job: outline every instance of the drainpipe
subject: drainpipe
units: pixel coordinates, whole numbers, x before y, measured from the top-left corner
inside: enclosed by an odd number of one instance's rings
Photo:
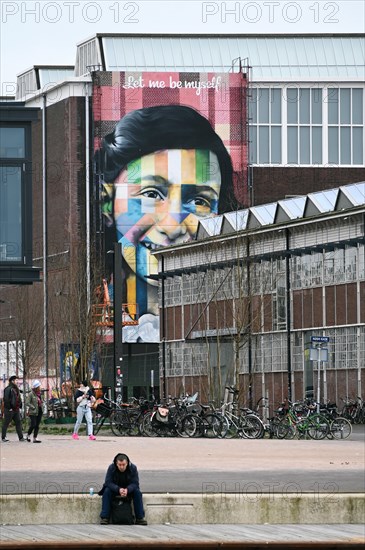
[[[47,396],[47,403],[48,401],[48,384],[49,380],[48,361],[48,277],[47,254],[47,142],[46,115],[47,99],[46,94],[43,94],[42,125],[42,211],[43,229],[42,233],[43,239],[43,318],[44,328],[43,332],[44,340],[44,363],[46,376]]]
[[[291,353],[291,313],[290,300],[291,296],[290,273],[290,233],[287,227],[285,231],[286,241],[286,256],[285,260],[286,268],[286,310],[287,324],[286,322],[287,330],[287,365],[288,373],[287,371],[288,381],[288,398],[291,402],[292,398],[292,376]]]
[[[248,394],[249,408],[253,408],[252,368],[252,308],[248,307],[248,314],[249,317],[248,322],[249,329],[248,338],[248,367],[249,381]],[[250,271],[251,267],[250,254],[250,244],[249,237],[247,234],[246,247],[246,254],[247,276],[247,292],[250,300],[252,298],[251,283]]]
[[[90,285],[91,287],[90,262],[90,144],[89,103],[89,87],[86,83],[85,90],[85,149],[86,147],[85,156],[86,163],[85,170],[86,205],[86,289],[87,311],[90,312],[91,297],[90,299],[91,293]]]
[[[162,309],[161,313],[162,333],[162,386],[161,399],[164,399],[166,396],[166,337],[165,322],[166,318],[165,307],[165,280],[164,257],[162,253],[161,258],[161,266],[162,276],[161,283],[162,281],[161,290],[161,303]]]

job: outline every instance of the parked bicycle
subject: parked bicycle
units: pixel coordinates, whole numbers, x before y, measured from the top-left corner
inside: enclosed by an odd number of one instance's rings
[[[329,433],[327,434],[327,438],[332,439],[347,439],[351,435],[352,431],[352,426],[351,422],[347,419],[339,415],[336,404],[334,403],[329,403],[325,404],[320,404],[320,413],[326,417],[330,424]]]
[[[222,404],[218,410],[212,405],[213,412],[221,418],[224,423],[220,437],[233,438],[238,437],[252,439],[262,437],[265,431],[263,422],[253,410],[243,407],[239,408],[238,403],[235,399],[239,391],[231,386],[226,387],[229,394],[233,395],[233,400]]]
[[[365,409],[364,402],[359,395],[356,399],[352,399],[348,397],[342,398],[341,399],[343,402],[343,407],[341,413],[341,417],[343,417],[350,421],[353,424],[365,423]]]
[[[288,401],[289,408],[286,415],[277,426],[277,432],[276,434],[278,439],[293,439],[294,437],[303,438],[309,438],[318,440],[323,439],[326,437],[330,430],[330,425],[325,416],[314,412],[316,409],[316,405],[314,404],[309,405],[301,401],[294,402]]]
[[[196,433],[199,417],[195,414],[188,411],[186,400],[176,398],[171,399],[169,403],[163,404],[155,405],[153,410],[145,414],[142,423],[141,430],[143,434],[149,436],[169,437],[173,436],[188,437],[193,437]]]

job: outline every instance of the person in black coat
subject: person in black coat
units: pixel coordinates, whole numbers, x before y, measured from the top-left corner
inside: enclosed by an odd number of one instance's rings
[[[115,457],[112,464],[107,469],[104,485],[98,494],[102,497],[102,507],[100,515],[100,524],[108,524],[111,512],[111,504],[113,497],[118,496],[126,498],[131,497],[133,502],[137,525],[148,525],[144,517],[144,512],[142,496],[139,485],[139,478],[137,466],[132,463],[127,455],[119,452]]]
[[[17,385],[16,381],[18,377],[14,375],[9,378],[9,384],[4,391],[4,417],[2,427],[2,442],[7,442],[9,441],[6,436],[8,427],[11,421],[14,420],[19,441],[23,442],[27,441],[23,434],[21,420],[20,411],[22,407],[22,401],[20,395],[20,391]]]

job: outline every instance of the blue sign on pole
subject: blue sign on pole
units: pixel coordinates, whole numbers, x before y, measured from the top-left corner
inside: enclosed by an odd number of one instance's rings
[[[326,336],[312,336],[311,338],[311,342],[329,342],[330,338]]]

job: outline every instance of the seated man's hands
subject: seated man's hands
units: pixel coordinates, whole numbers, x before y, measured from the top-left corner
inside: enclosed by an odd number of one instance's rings
[[[120,496],[123,497],[127,497],[128,491],[128,489],[124,488],[120,488],[119,491]]]

